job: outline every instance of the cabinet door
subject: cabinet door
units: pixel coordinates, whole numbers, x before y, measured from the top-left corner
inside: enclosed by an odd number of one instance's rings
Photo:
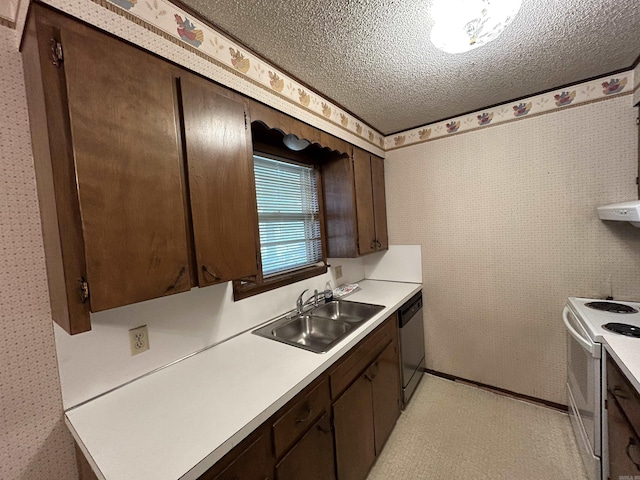
[[[388,249],[387,216],[386,211],[385,181],[384,178],[384,159],[371,154],[371,166],[374,210],[376,251]]]
[[[276,480],[335,480],[334,447],[329,414],[325,413],[287,454],[276,467]]]
[[[71,133],[76,171],[91,309],[95,312],[191,289],[180,154],[176,122],[176,107],[174,83],[171,66],[129,45],[88,28],[61,31]]]
[[[371,385],[364,375],[357,379],[335,403],[333,409],[337,472],[338,480],[364,480],[375,460],[376,455],[374,437],[373,408],[371,396]]]
[[[257,212],[256,208],[252,150],[243,103],[218,93],[217,89],[208,82],[195,77],[186,76],[181,79],[181,88],[188,175],[199,286],[257,275],[256,244]]]
[[[380,454],[400,415],[400,378],[397,342],[392,341],[383,351],[370,368],[368,376],[371,380],[373,405],[376,456]]]
[[[273,464],[270,459],[270,444],[268,436],[261,435],[234,459],[222,472],[214,476],[210,473],[215,471],[215,465],[213,470],[202,475],[198,480],[269,480],[273,478]]]
[[[640,475],[640,442],[614,398],[610,393],[607,397],[608,433],[609,465],[609,478],[613,479],[628,478],[635,478],[636,475]]]
[[[355,207],[354,174],[351,156],[341,155],[335,155],[330,160],[322,164],[322,176],[323,194],[325,206],[326,232],[328,252],[328,257],[339,258],[350,258],[358,256],[357,233],[357,223]]]
[[[360,255],[374,252],[376,248],[375,239],[375,224],[371,169],[370,154],[358,148],[354,148],[353,164],[355,183],[356,205],[356,210],[358,230],[358,249]]]

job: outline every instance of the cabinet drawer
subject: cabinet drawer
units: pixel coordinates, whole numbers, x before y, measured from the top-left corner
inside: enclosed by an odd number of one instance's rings
[[[200,476],[198,480],[271,480],[273,477],[273,462],[270,451],[270,439],[269,430],[259,429],[232,450],[209,470]]]
[[[397,334],[397,314],[394,313],[379,327],[366,338],[361,343],[353,353],[347,355],[331,372],[330,375],[331,399],[335,401],[346,389],[365,370],[393,339]]]
[[[328,382],[325,378],[321,383],[299,399],[293,399],[294,403],[282,417],[277,420],[273,426],[273,432],[275,453],[277,458],[284,454],[299,437],[307,431],[324,412],[327,411],[330,405],[330,399]]]
[[[298,480],[302,478],[306,480],[335,480],[334,445],[330,421],[330,414],[326,411],[322,416],[283,459],[276,467],[276,480]]]
[[[609,357],[607,359],[607,391],[618,403],[634,429],[637,435],[640,431],[640,395],[621,371],[615,362]]]

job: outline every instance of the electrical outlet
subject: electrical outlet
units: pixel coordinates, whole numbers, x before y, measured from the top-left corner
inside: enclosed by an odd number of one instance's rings
[[[148,330],[146,325],[144,325],[139,327],[129,330],[129,335],[131,354],[132,356],[143,352],[149,350],[150,347],[149,342]]]
[[[342,266],[340,265],[335,267],[335,276],[336,280],[342,278],[343,273],[342,272]]]

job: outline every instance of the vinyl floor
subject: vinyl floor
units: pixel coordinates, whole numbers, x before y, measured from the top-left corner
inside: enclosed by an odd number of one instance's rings
[[[457,480],[587,480],[567,414],[473,386],[425,374],[409,405],[400,418],[382,453],[368,476],[368,480],[400,480],[404,479]]]

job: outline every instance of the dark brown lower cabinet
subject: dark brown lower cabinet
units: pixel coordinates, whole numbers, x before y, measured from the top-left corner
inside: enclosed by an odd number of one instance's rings
[[[608,394],[607,410],[608,414],[609,479],[630,478],[635,478],[636,475],[640,475],[640,442],[633,429],[615,400]]]
[[[249,445],[244,448],[240,448],[241,452],[232,451],[230,455],[236,457],[231,459],[224,457],[222,461],[231,460],[224,470],[218,474],[219,470],[216,465],[208,472],[199,478],[199,480],[269,480],[273,479],[272,471],[273,469],[273,463],[271,455],[271,439],[266,431],[255,438],[251,438]]]
[[[638,435],[640,431],[640,395],[609,355],[606,363],[607,373],[607,400],[606,404],[608,427],[609,473],[610,480],[640,476],[640,439]]]
[[[276,466],[276,480],[335,480],[334,456],[334,445],[329,412],[326,412],[283,458]]]
[[[388,324],[378,333],[384,333],[383,329],[387,329],[386,336],[381,337],[387,341],[381,351],[362,373],[344,392],[333,405],[334,427],[337,472],[338,480],[364,480],[391,433],[400,414],[400,377],[398,361],[398,345],[394,330]]]
[[[359,480],[364,479],[375,460],[376,456],[373,417],[373,407],[370,382],[363,374],[355,381],[335,403],[333,409],[335,437],[337,473],[339,480]]]
[[[392,342],[385,349],[371,367],[374,371],[371,382],[374,419],[376,457],[380,454],[400,415],[400,376],[398,366],[398,351],[396,342]]]

